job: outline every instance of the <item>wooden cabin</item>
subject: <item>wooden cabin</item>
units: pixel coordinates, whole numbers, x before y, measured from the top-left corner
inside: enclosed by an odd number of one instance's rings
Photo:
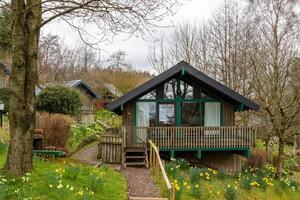
[[[181,62],[107,105],[108,109],[121,115],[123,120],[123,143],[125,154],[124,161],[126,165],[130,165],[130,156],[126,157],[131,152],[138,148],[145,148],[147,153],[147,140],[151,140],[158,148],[160,152],[167,152],[173,157],[182,152],[189,152],[194,154],[197,159],[205,161],[206,165],[228,171],[239,171],[241,167],[241,156],[250,156],[250,149],[255,146],[256,129],[253,127],[247,127],[235,126],[235,112],[249,110],[258,110],[259,106],[252,101],[220,83],[204,74],[195,68],[183,61]],[[131,165],[139,164],[135,162]]]

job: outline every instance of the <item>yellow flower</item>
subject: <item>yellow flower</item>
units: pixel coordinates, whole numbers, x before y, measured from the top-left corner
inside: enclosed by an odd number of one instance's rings
[[[186,185],[189,183],[185,182],[183,184],[184,186],[188,186]]]
[[[197,188],[199,188],[199,185],[197,184],[194,186]]]
[[[220,195],[220,192],[218,190],[217,195]]]
[[[81,196],[83,195],[83,190],[80,190],[80,191],[76,193]]]
[[[203,173],[200,173],[201,178],[203,175]]]
[[[190,188],[190,186],[187,186],[188,191]]]

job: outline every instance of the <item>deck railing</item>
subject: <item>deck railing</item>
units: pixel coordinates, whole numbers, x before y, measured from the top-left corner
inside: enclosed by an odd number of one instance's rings
[[[165,186],[169,192],[168,191],[168,196],[169,200],[174,200],[175,198],[175,190],[173,184],[171,184],[169,180],[165,171],[165,169],[159,154],[159,151],[155,144],[150,140],[148,140],[150,156],[149,154],[149,166],[151,170],[154,177],[162,177],[162,182],[163,180],[162,187],[163,187],[162,189],[164,192]]]
[[[124,127],[127,133],[126,144],[134,144],[138,145],[142,141],[146,142],[148,138],[158,147],[161,149],[218,149],[247,148],[251,148],[255,146],[256,133],[257,131],[256,127],[226,126],[220,126],[216,127]]]

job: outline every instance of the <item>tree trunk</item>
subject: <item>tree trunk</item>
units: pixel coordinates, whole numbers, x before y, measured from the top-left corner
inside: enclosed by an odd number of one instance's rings
[[[295,157],[297,154],[297,135],[294,135],[293,146],[293,156]]]
[[[13,25],[12,42],[13,46],[12,59],[12,71],[9,82],[10,98],[9,125],[10,123],[10,142],[6,162],[4,168],[8,173],[19,176],[31,171],[32,167],[32,143],[35,124],[35,88],[37,81],[37,59],[39,31],[39,24],[41,21],[41,7],[32,5],[39,5],[40,0],[12,0],[11,5],[13,20]]]
[[[285,141],[281,138],[279,138],[278,154],[278,159],[277,163],[276,176],[277,179],[281,179],[282,177],[283,163],[284,153]]]

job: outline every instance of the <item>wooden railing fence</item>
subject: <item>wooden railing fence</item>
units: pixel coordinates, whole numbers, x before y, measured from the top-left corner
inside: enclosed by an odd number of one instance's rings
[[[154,177],[161,176],[163,180],[162,186],[163,186],[163,192],[165,188],[164,187],[166,187],[169,192],[169,198],[170,200],[174,200],[175,198],[175,192],[174,185],[170,183],[170,182],[165,171],[165,169],[159,154],[159,151],[156,145],[150,140],[148,140],[150,154],[149,157],[149,166],[151,170],[154,175]]]
[[[160,148],[167,149],[175,149],[212,148],[218,148],[222,149],[231,148],[251,148],[255,146],[255,142],[257,129],[256,127],[228,126],[206,127],[196,126],[194,127],[125,127],[127,134],[127,144],[135,144],[141,142],[135,140],[134,137],[137,136],[145,141],[148,139],[152,140],[153,143]]]

